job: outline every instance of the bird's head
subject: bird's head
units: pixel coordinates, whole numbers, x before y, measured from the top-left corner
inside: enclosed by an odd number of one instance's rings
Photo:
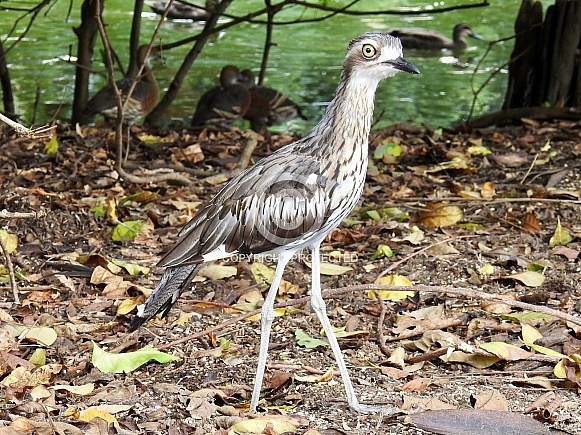
[[[363,75],[369,79],[378,81],[394,75],[400,71],[416,74],[421,73],[415,66],[403,58],[403,52],[401,43],[399,39],[388,34],[377,32],[366,33],[352,40],[348,47],[344,67],[345,72],[350,75]]]
[[[459,23],[454,26],[453,32],[453,39],[463,40],[467,37],[471,37],[477,39],[484,39],[480,35],[475,33],[468,24],[464,23]]]
[[[227,65],[222,68],[220,75],[220,82],[221,86],[226,86],[238,84],[239,76],[240,76],[240,72],[239,68],[233,65]]]

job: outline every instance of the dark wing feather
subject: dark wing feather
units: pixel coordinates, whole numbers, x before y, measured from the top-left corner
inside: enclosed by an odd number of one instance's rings
[[[260,254],[287,245],[299,244],[316,234],[326,223],[332,212],[330,208],[331,198],[325,193],[334,191],[335,181],[327,177],[321,167],[319,162],[308,156],[294,155],[292,159],[288,159],[288,152],[283,152],[263,163],[259,162],[233,179],[208,203],[203,206],[196,215],[182,230],[176,243],[160,262],[158,266],[173,267],[198,261],[200,257],[211,253],[217,248],[225,245],[226,253]],[[280,170],[281,165],[286,168],[285,172]]]
[[[144,305],[133,318],[130,327],[131,331],[135,330],[142,324],[160,312],[164,318],[175,303],[183,291],[186,289],[201,267],[202,263],[171,268],[168,268],[160,280],[155,289]]]

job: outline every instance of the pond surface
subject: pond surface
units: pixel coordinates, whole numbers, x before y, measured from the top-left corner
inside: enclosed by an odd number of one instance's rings
[[[489,78],[489,83],[479,94],[474,107],[476,115],[499,109],[503,102],[507,78],[506,63],[512,50],[512,40],[494,45],[484,58],[489,42],[513,35],[513,23],[520,5],[520,0],[491,0],[492,6],[434,14],[427,12],[414,15],[338,15],[324,21],[276,26],[265,84],[285,92],[303,107],[308,120],[292,121],[281,129],[305,133],[318,121],[327,103],[333,96],[347,44],[351,38],[368,31],[384,31],[392,27],[422,27],[438,30],[449,36],[455,23],[466,21],[485,41],[469,38],[467,49],[459,53],[447,51],[432,52],[408,50],[404,56],[421,70],[421,75],[400,74],[379,84],[376,101],[377,126],[408,122],[436,127],[450,125],[467,116],[473,103],[474,91]],[[80,0],[73,0],[71,14],[67,20],[70,1],[58,0],[39,15],[28,34],[8,55],[18,113],[38,125],[51,120],[60,104],[56,119],[67,120],[70,116],[70,104],[74,89],[74,65],[58,60],[60,56],[76,54],[76,41],[71,28],[79,24]],[[166,119],[190,121],[199,98],[206,90],[216,85],[221,66],[230,63],[259,72],[266,26],[255,23],[244,23],[228,29],[211,39],[194,65],[176,100],[164,115]],[[133,3],[125,0],[107,0],[104,14],[108,33],[120,58],[126,62]],[[161,42],[172,42],[199,33],[204,23],[187,21],[165,21],[161,34]],[[190,46],[183,46],[164,53],[165,65],[155,73],[162,90],[167,88]],[[361,0],[353,10],[379,10],[387,4],[389,10],[409,10],[413,7],[426,8],[426,1],[393,0],[389,2],[377,0]],[[323,11],[308,11],[295,5],[276,15],[276,19],[286,21],[324,16]],[[233,15],[241,15],[263,7],[264,2],[256,0],[235,0],[227,11]],[[147,42],[159,19],[145,6],[143,17],[142,41]],[[22,12],[1,11],[0,36],[4,39]],[[431,8],[478,2],[477,0],[434,1]],[[92,75],[91,94],[106,83],[105,75]],[[5,49],[27,25],[26,19],[16,23],[16,31],[5,44]],[[104,71],[98,49],[93,69]],[[348,1],[330,1],[328,5],[337,7],[345,5]],[[4,7],[23,3],[14,0],[2,2]],[[545,1],[545,7],[553,1]]]

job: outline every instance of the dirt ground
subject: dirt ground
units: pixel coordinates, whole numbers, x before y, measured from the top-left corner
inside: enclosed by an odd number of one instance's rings
[[[332,233],[321,249],[338,269],[322,277],[324,290],[374,283],[381,273],[406,278],[414,285],[455,287],[477,292],[470,297],[441,291],[420,292],[401,301],[384,294],[385,321],[378,323],[383,306],[364,289],[337,291],[326,298],[332,324],[346,329],[340,342],[360,402],[386,405],[386,415],[360,415],[348,409],[340,375],[319,378],[336,364],[328,346],[298,345],[297,330],[303,330],[309,338],[321,339],[321,328],[308,303],[287,306],[274,321],[261,413],[249,416],[248,407],[256,365],[260,328],[257,318],[238,320],[209,332],[204,331],[260,307],[266,287],[250,262],[224,262],[213,279],[201,277],[192,290],[185,292],[166,319],[155,319],[132,334],[127,329],[136,306],[154,287],[162,272],[154,265],[199,204],[215,194],[235,165],[243,146],[256,135],[235,128],[224,133],[151,131],[147,145],[138,143],[139,129],[134,130],[127,168],[137,174],[166,167],[182,169],[192,184],[123,182],[115,171],[110,129],[59,130],[57,153],[46,155],[47,139],[25,139],[4,128],[0,148],[0,211],[38,214],[24,218],[2,217],[2,229],[18,236],[18,245],[10,256],[17,278],[21,305],[15,304],[6,269],[1,275],[4,285],[0,294],[0,394],[0,433],[86,433],[209,434],[250,433],[366,434],[493,433],[474,429],[475,419],[463,422],[463,430],[454,425],[455,409],[494,411],[499,426],[512,423],[502,411],[541,421],[544,427],[535,432],[515,423],[516,430],[494,433],[548,433],[547,428],[581,434],[581,357],[568,365],[569,380],[555,377],[554,370],[564,355],[581,355],[581,326],[561,319],[538,314],[522,319],[523,309],[486,301],[477,295],[495,294],[581,318],[581,124],[569,121],[539,122],[526,120],[518,126],[457,133],[402,125],[372,133],[371,152],[376,154],[361,203],[346,223]],[[111,353],[128,353],[149,345],[180,358],[167,364],[152,361],[128,373],[104,373],[92,363],[93,343]],[[307,297],[311,271],[305,263],[293,262],[287,267],[277,303]],[[135,238],[111,239],[118,222],[140,221],[142,226]],[[446,417],[430,426],[413,423],[414,412],[447,409]],[[273,134],[270,144],[259,136],[255,159],[293,139]],[[248,417],[259,417],[273,425],[264,430],[232,425],[248,421]],[[19,333],[32,326],[56,333],[52,341]],[[125,266],[113,267],[112,259],[152,269],[150,273],[131,275]],[[509,343],[508,355],[496,347],[488,354],[479,344]],[[45,357],[33,366],[28,361],[40,348]],[[451,358],[453,350],[465,358],[472,348],[474,360]],[[524,344],[535,333],[536,350]],[[388,156],[384,149],[398,149],[400,156]],[[101,412],[100,418],[89,417],[88,410]],[[199,332],[200,337],[172,343]]]

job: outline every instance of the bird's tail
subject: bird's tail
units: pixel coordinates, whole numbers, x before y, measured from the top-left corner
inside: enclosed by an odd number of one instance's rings
[[[161,313],[164,318],[175,303],[183,291],[188,287],[192,280],[202,267],[203,263],[193,264],[168,268],[164,274],[153,292],[142,306],[140,306],[136,315],[133,319],[130,325],[130,331],[134,331],[142,324],[159,313]]]

